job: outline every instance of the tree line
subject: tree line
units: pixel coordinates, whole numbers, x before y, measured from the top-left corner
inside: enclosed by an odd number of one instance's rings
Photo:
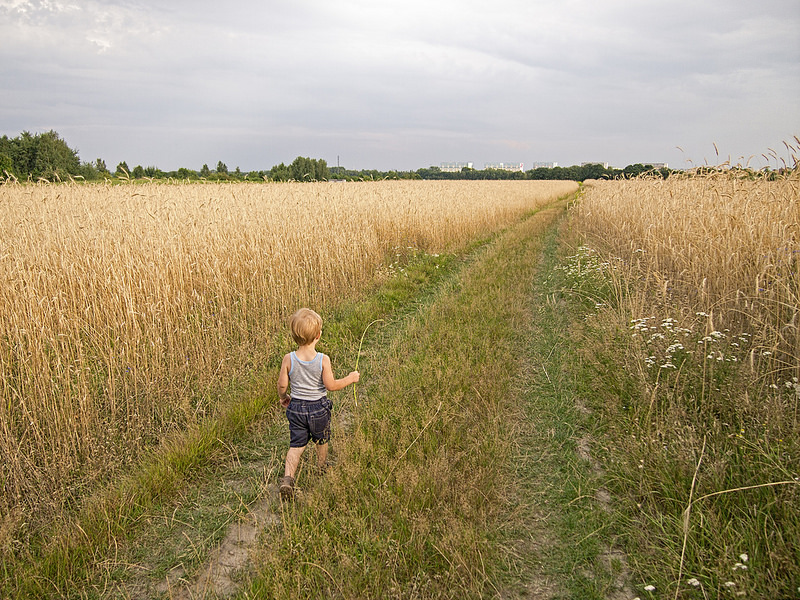
[[[315,181],[332,180],[363,181],[389,179],[474,180],[513,180],[518,179],[545,180],[566,180],[607,179],[638,176],[644,173],[652,173],[666,178],[672,172],[667,168],[654,169],[651,165],[636,164],[620,169],[607,168],[600,164],[592,164],[566,167],[538,168],[523,172],[488,169],[481,170],[465,168],[458,172],[446,172],[435,166],[409,171],[350,170],[343,167],[328,167],[325,160],[299,156],[288,165],[282,163],[267,170],[243,172],[238,166],[231,171],[224,162],[219,161],[213,170],[205,163],[199,170],[180,168],[174,171],[164,171],[154,166],[137,165],[132,168],[124,161],[120,162],[112,172],[100,157],[92,162],[81,162],[77,150],[71,149],[56,131],[34,134],[26,131],[13,139],[5,135],[0,138],[0,175],[4,180],[59,181],[78,179],[91,181],[104,180],[174,179],[182,180],[239,181]]]

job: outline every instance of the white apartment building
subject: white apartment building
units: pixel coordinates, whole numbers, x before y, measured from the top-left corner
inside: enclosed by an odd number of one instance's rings
[[[500,163],[485,163],[484,169],[489,169],[524,172],[524,163],[498,162]]]
[[[461,172],[465,168],[473,168],[473,162],[444,162],[440,164],[440,170],[443,172]]]

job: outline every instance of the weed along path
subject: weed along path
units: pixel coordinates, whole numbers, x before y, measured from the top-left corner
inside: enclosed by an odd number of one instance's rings
[[[358,360],[362,378],[355,393],[349,389],[335,394],[331,466],[325,474],[315,473],[313,450],[305,453],[297,475],[298,495],[294,502],[281,502],[275,486],[283,464],[287,435],[274,392],[274,369],[243,392],[256,399],[247,401],[266,407],[250,425],[225,438],[176,497],[138,516],[132,533],[118,543],[98,571],[82,584],[84,597],[163,598],[553,598],[557,597],[620,598],[626,592],[624,557],[613,549],[598,468],[593,468],[585,424],[591,417],[580,410],[579,383],[570,366],[576,357],[569,345],[569,319],[561,315],[551,280],[567,199],[543,208],[463,255],[419,256],[403,273],[360,302],[327,313],[321,350],[331,355],[336,371],[346,371]]]

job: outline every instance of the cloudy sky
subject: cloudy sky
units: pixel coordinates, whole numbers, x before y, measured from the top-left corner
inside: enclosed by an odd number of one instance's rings
[[[668,162],[673,168],[731,160],[763,166],[770,151],[789,162],[791,154],[784,145],[800,133],[800,0],[505,0],[498,2],[467,0],[214,0],[0,0],[0,136],[55,129],[86,162],[102,157],[112,170],[119,161],[170,170],[225,162],[230,169],[261,170],[302,155],[357,169],[412,170],[449,161],[471,161],[479,169],[487,162],[557,162],[563,166],[598,160],[618,167],[639,162]]]

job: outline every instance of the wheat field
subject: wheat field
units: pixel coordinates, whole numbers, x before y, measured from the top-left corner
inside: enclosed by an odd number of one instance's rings
[[[641,318],[669,306],[671,298],[680,298],[691,316],[707,315],[709,331],[735,328],[753,337],[752,347],[753,361],[761,359],[763,372],[800,377],[800,274],[800,174],[795,170],[789,177],[772,178],[724,172],[695,176],[673,176],[668,179],[638,179],[599,183],[588,190],[577,212],[579,228],[632,269],[636,278],[646,283],[631,309]]]
[[[598,302],[590,322],[604,334],[583,352],[589,362],[597,360],[598,411],[604,411],[614,437],[606,464],[622,505],[629,509],[624,518],[627,543],[642,557],[638,567],[660,590],[676,588],[675,597],[700,597],[691,590],[717,597],[729,588],[749,597],[789,597],[797,587],[800,482],[800,173],[756,174],[733,169],[656,179],[604,182],[589,187],[574,209],[574,224],[583,244],[573,261],[582,262],[580,272],[600,272],[608,295]]]
[[[453,251],[514,221],[533,209],[577,189],[574,182],[383,182],[371,183],[256,184],[0,185],[0,480],[0,529],[51,515],[76,502],[99,479],[108,477],[170,431],[181,430],[213,410],[219,384],[258,367],[272,355],[275,331],[283,331],[285,317],[303,304],[323,310],[388,275],[387,264],[401,254]]]

